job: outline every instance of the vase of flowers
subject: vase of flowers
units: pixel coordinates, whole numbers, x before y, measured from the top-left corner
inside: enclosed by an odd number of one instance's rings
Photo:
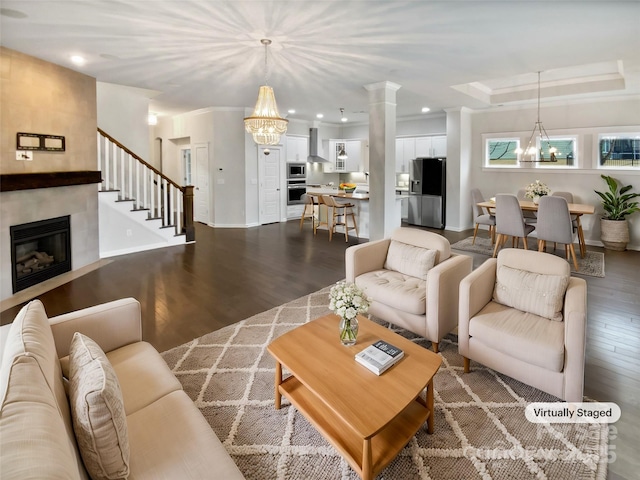
[[[526,188],[525,196],[531,199],[537,205],[541,196],[550,195],[551,191],[547,185],[537,180],[533,183],[529,184]]]
[[[358,324],[357,315],[360,313],[366,313],[370,305],[370,300],[359,287],[352,283],[348,283],[344,281],[340,281],[333,286],[330,291],[330,298],[329,309],[340,317],[339,328],[341,344],[348,346],[355,345],[358,331]]]

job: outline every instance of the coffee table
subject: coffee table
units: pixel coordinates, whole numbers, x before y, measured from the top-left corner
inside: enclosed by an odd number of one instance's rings
[[[343,456],[354,470],[365,480],[370,480],[393,460],[426,421],[428,433],[433,433],[433,378],[442,363],[440,356],[359,315],[359,331],[356,346],[344,347],[339,340],[339,317],[332,314],[314,320],[280,336],[267,347],[276,361],[275,384],[275,408],[280,409],[283,394]],[[355,361],[354,355],[381,338],[405,351],[405,357],[379,377]],[[283,367],[292,374],[283,380]],[[420,394],[426,389],[425,398]]]

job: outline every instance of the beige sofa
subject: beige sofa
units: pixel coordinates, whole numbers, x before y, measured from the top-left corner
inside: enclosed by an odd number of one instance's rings
[[[76,441],[68,395],[69,348],[75,332],[81,332],[96,342],[105,353],[117,376],[124,405],[129,448],[128,479],[240,479],[244,478],[202,415],[156,350],[142,339],[140,305],[135,299],[123,299],[48,319],[41,301],[34,300],[22,309],[9,329],[4,331],[4,344],[0,369],[0,467],[2,479],[84,479],[89,477]]]
[[[584,279],[571,277],[569,262],[559,257],[547,253],[508,248],[500,251],[497,258],[487,260],[463,280],[460,285],[459,326],[458,330],[459,352],[464,358],[465,373],[470,369],[469,359],[569,402],[583,402],[586,327],[587,287]]]
[[[369,311],[374,316],[409,330],[431,341],[435,352],[438,352],[438,344],[443,337],[458,326],[458,287],[461,280],[472,271],[472,257],[452,253],[449,241],[441,235],[416,228],[401,227],[395,230],[389,238],[352,246],[346,250],[346,281],[359,285],[372,300]]]

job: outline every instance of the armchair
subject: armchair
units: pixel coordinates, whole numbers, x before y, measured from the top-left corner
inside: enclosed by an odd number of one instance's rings
[[[472,260],[470,256],[451,253],[449,240],[440,235],[420,229],[402,227],[395,230],[390,238],[352,246],[346,250],[346,280],[360,286],[372,300],[369,311],[374,316],[409,330],[431,341],[434,351],[438,353],[438,344],[445,335],[456,328],[458,321],[458,283],[472,271]]]
[[[586,281],[570,276],[570,265],[560,257],[540,252],[511,249],[505,249],[499,252],[497,259],[489,259],[465,278],[460,284],[458,337],[460,354],[464,357],[464,372],[469,372],[471,359],[490,368],[569,402],[583,402],[586,325]]]

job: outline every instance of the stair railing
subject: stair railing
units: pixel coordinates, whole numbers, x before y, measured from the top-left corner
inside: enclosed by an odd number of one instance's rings
[[[148,219],[162,219],[162,228],[175,228],[175,235],[186,234],[186,241],[195,241],[195,233],[193,219],[193,186],[181,186],[162,173],[98,127],[97,140],[97,152],[98,168],[102,173],[103,180],[100,187],[101,191],[119,191],[118,201],[132,201],[133,210],[148,210]]]

